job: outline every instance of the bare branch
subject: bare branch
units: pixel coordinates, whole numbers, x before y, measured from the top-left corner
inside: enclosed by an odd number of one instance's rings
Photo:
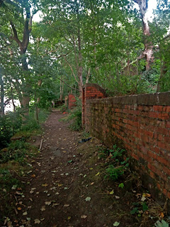
[[[10,23],[14,36],[11,38],[16,41],[21,48],[21,46],[22,44],[18,37],[17,31],[12,21],[10,21]]]
[[[74,72],[72,67],[69,63],[65,57],[64,58],[66,62],[69,66],[75,79],[78,84],[79,84],[79,83]]]

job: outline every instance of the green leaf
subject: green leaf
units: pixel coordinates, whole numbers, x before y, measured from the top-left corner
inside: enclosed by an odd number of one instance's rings
[[[119,184],[119,188],[124,188],[124,183],[120,183],[122,184]]]
[[[86,197],[85,201],[91,201],[91,197]]]
[[[158,220],[155,224],[154,223],[155,227],[169,227],[169,224],[165,221],[164,220],[160,221]]]
[[[130,212],[130,214],[133,214],[138,213],[138,208],[137,207],[133,208]]]
[[[142,204],[143,210],[144,211],[148,210],[148,207],[146,203],[145,202]]]
[[[113,225],[114,226],[119,226],[120,224],[120,223],[116,221]]]

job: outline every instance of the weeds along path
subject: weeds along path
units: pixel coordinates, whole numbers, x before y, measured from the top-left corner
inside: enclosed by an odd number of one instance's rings
[[[41,152],[32,162],[33,167],[32,172],[29,172],[26,179],[26,185],[22,195],[16,195],[16,217],[11,226],[21,226],[32,227],[36,226],[47,227],[107,227],[115,226],[128,227],[139,227],[139,221],[132,215],[130,215],[130,200],[133,200],[133,195],[126,193],[118,195],[117,189],[119,184],[113,183],[108,183],[104,178],[104,165],[103,161],[99,160],[97,152],[101,146],[100,141],[93,138],[85,143],[78,143],[83,137],[83,132],[73,132],[68,129],[68,124],[59,120],[64,116],[59,112],[54,110],[44,125],[44,132]]]

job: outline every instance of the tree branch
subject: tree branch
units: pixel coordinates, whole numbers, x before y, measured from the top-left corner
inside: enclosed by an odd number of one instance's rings
[[[11,25],[14,36],[11,38],[16,41],[19,46],[21,47],[22,44],[18,37],[17,31],[12,21],[10,21],[10,25]]]
[[[79,83],[74,72],[72,67],[69,63],[65,57],[64,58],[66,62],[69,66],[75,79],[78,84],[79,84]]]

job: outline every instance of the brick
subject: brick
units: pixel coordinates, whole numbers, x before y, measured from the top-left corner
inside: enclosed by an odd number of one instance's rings
[[[157,146],[158,144],[158,147],[162,149],[166,149],[167,148],[166,144],[159,141],[158,140]]]
[[[169,176],[170,176],[170,169],[165,166],[163,166],[163,172]]]
[[[164,120],[166,120],[170,118],[168,114],[169,113],[160,113],[162,114],[158,117]]]
[[[157,188],[160,190],[161,190],[161,186],[158,182],[157,184]]]
[[[139,160],[139,158],[136,154],[132,153],[131,155],[134,159]]]
[[[154,173],[150,171],[150,176],[154,179],[155,178],[155,174]]]
[[[150,118],[158,118],[159,116],[159,114],[156,112],[149,112],[149,114],[148,114]],[[160,115],[160,116],[161,116],[162,115]]]
[[[162,112],[163,110],[163,106],[153,106],[153,110],[158,112]]]
[[[156,167],[152,165],[151,165],[149,162],[148,167],[152,172],[156,173],[157,171],[156,172]]]
[[[164,141],[164,136],[162,134],[158,134],[158,137],[157,137],[159,141]]]

